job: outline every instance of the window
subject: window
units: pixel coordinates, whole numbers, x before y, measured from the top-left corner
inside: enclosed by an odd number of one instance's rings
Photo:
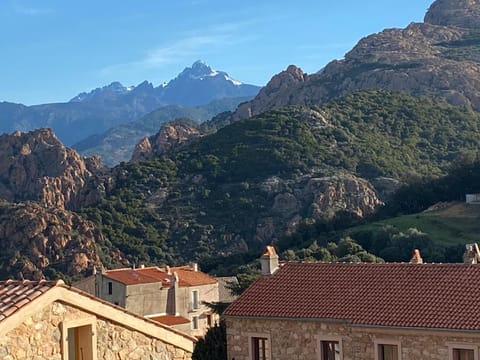
[[[108,282],[108,294],[111,295],[113,294],[113,286],[112,282]]]
[[[474,354],[474,350],[470,349],[459,349],[455,348],[453,349],[452,350],[453,360],[473,360],[475,359]]]
[[[192,319],[192,329],[196,329],[195,330],[199,328],[198,320],[199,320],[198,316],[193,316]]]
[[[381,344],[379,345],[378,346],[378,355],[379,353],[378,359],[381,360],[398,360],[398,346],[389,344]]]
[[[96,360],[97,358],[96,349],[95,318],[90,317],[85,319],[79,319],[62,323],[62,348],[63,360]]]
[[[192,310],[195,310],[199,309],[199,294],[198,290],[193,290],[192,293]]]
[[[268,338],[264,337],[253,337],[251,338],[252,360],[265,360],[270,359],[269,346],[269,342]]]
[[[210,327],[211,327],[213,323],[212,320],[212,316],[211,314],[207,314],[207,326]]]
[[[401,349],[400,342],[396,341],[388,340],[375,340],[375,360],[401,360]]]
[[[473,345],[472,345],[451,344],[450,346],[449,344],[449,360],[478,360],[478,347]]]
[[[320,346],[321,344],[321,360],[339,360],[341,359],[340,354],[340,345],[339,341],[321,341]]]

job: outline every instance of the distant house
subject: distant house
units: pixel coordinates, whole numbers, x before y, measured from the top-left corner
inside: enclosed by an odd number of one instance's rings
[[[480,193],[477,193],[473,194],[466,194],[466,203],[469,204],[480,204]]]
[[[189,335],[154,321],[135,315],[77,289],[67,286],[63,282],[33,281],[9,281],[0,281],[0,359],[72,360],[121,359],[175,359],[182,360],[191,359],[195,339]]]
[[[480,332],[479,300],[480,296],[480,264],[423,264],[418,251],[410,263],[369,264],[365,263],[287,263],[279,267],[273,255],[266,252],[262,257],[265,271],[264,276],[247,289],[224,313],[227,326],[228,360],[288,360],[292,359],[349,360],[418,360],[422,359],[479,360]]]
[[[191,266],[169,267],[164,268],[154,267],[127,268],[105,271],[74,285],[80,288],[89,291],[94,295],[136,314],[147,317],[195,336],[203,336],[209,327],[218,321],[218,315],[214,314],[203,302],[219,302],[219,285],[218,280],[198,270],[197,264]]]

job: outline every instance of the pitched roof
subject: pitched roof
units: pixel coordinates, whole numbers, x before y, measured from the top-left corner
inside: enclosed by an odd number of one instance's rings
[[[62,280],[58,282],[48,281],[16,281],[9,280],[5,281],[0,281],[0,322],[14,313],[27,304],[31,302],[58,284],[63,284]]]
[[[131,285],[151,283],[162,282],[162,286],[170,286],[171,276],[161,269],[157,267],[148,267],[144,268],[135,268],[137,269],[127,268],[111,270],[106,271],[103,275],[109,278],[119,282],[126,285]]]
[[[212,284],[216,284],[217,280],[209,275],[200,271],[197,271],[189,266],[182,266],[178,267],[173,267],[170,269],[172,273],[177,273],[179,280],[179,287],[198,286]]]
[[[225,312],[225,316],[307,319],[346,321],[354,325],[471,330],[480,330],[480,318],[478,314],[478,299],[480,299],[480,265],[455,264],[371,264],[287,263],[273,275],[261,278],[245,291]]]
[[[189,266],[181,266],[169,268],[168,271],[158,267],[154,267],[138,268],[134,269],[130,268],[115,269],[106,271],[103,275],[111,279],[126,285],[131,285],[151,283],[162,282],[162,286],[168,287],[171,286],[171,278],[173,273],[177,273],[180,287],[189,286],[198,286],[218,283],[216,279],[203,272],[194,269]]]
[[[69,304],[98,316],[123,325],[130,328],[184,349],[189,352],[193,352],[193,344],[196,340],[194,337],[165,325],[135,314],[73,287],[65,285],[62,281],[18,281],[9,280],[0,282],[0,339],[4,336],[27,318],[34,315],[41,306],[46,306],[54,301],[58,301]]]
[[[156,321],[165,325],[171,326],[183,324],[190,323],[190,320],[186,318],[181,316],[171,315],[164,315],[162,316],[148,318],[154,321]]]

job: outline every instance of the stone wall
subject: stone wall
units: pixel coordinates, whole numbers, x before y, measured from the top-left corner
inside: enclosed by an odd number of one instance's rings
[[[62,360],[62,337],[61,326],[62,322],[91,317],[93,316],[76,308],[59,302],[54,302],[43,310],[28,318],[20,325],[8,333],[6,337],[0,340],[0,359],[5,360],[29,359],[40,360]],[[150,336],[104,319],[97,317],[96,321],[97,355],[97,360],[133,360],[137,359],[162,360],[186,360],[191,359],[191,354],[181,349]]]
[[[328,339],[337,338],[342,341],[343,360],[375,360],[375,340],[399,342],[402,359],[417,360],[437,359],[448,360],[449,356],[448,344],[472,345],[478,348],[480,341],[480,333],[416,330],[403,330],[363,327],[353,327],[345,323],[324,323],[315,321],[271,320],[227,318],[227,328],[228,360],[249,360],[249,346],[250,336],[266,335],[271,340],[271,360],[285,360],[320,359],[319,348],[319,342],[321,338]]]

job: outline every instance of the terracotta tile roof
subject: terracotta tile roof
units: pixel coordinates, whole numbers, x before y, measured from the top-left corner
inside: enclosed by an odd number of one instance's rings
[[[161,269],[157,267],[147,267],[145,268],[135,268],[137,269],[128,268],[109,270],[104,273],[104,276],[119,282],[126,285],[131,285],[161,282],[163,286],[171,286],[171,276]]]
[[[150,317],[149,319],[160,323],[166,325],[171,326],[190,323],[190,320],[185,318],[186,317],[171,315],[162,315],[164,316]]]
[[[198,286],[218,283],[217,280],[209,275],[200,271],[196,271],[189,266],[183,266],[179,267],[173,267],[169,270],[173,273],[176,272],[179,278],[179,287]]]
[[[352,264],[301,263],[287,263],[273,275],[261,278],[243,293],[225,312],[225,316],[313,319],[347,321],[354,325],[473,330],[480,330],[479,302],[480,296],[480,265],[453,264]]]
[[[54,281],[18,281],[8,280],[6,281],[0,281],[0,321],[8,317],[24,306],[31,302],[52,288],[59,284],[63,284],[62,280],[58,282]]]

